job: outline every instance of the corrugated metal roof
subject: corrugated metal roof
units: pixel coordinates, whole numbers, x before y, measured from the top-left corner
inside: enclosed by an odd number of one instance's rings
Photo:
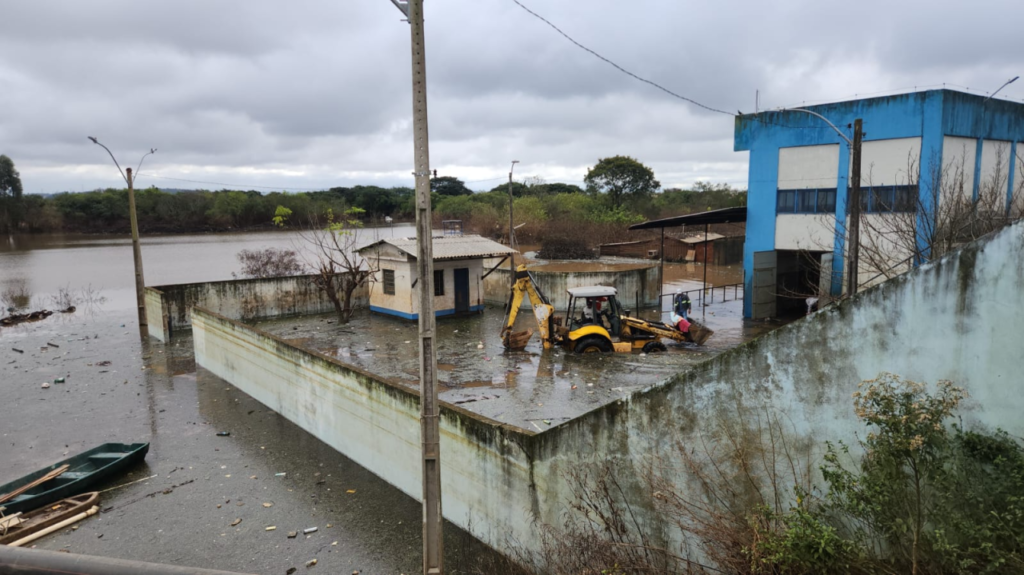
[[[726,237],[720,234],[712,232],[706,235],[702,234],[685,237],[680,239],[679,241],[689,244],[695,244],[702,243],[706,241],[710,242]]]
[[[500,257],[519,252],[499,243],[478,235],[462,235],[460,236],[433,236],[432,241],[433,256],[435,260],[444,260],[477,258]],[[388,244],[415,258],[417,254],[416,237],[410,238],[392,238],[382,239],[357,250],[361,253],[379,244]]]

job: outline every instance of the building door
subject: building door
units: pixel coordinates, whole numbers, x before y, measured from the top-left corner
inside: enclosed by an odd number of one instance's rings
[[[776,283],[777,255],[775,251],[754,252],[752,287],[751,312],[752,319],[759,319],[776,316]]]
[[[454,271],[454,286],[455,308],[455,313],[462,313],[469,312],[470,308],[469,268],[456,268]]]

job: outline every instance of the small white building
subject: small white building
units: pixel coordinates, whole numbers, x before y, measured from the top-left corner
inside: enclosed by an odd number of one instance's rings
[[[504,245],[477,235],[446,235],[432,237],[434,264],[434,308],[436,317],[482,311],[484,302],[483,277],[486,272],[483,261],[487,258],[504,258],[517,252]],[[419,303],[416,288],[418,284],[418,272],[416,264],[416,238],[390,238],[380,240],[359,249],[358,253],[376,270],[369,297],[371,311],[414,320],[418,319]]]

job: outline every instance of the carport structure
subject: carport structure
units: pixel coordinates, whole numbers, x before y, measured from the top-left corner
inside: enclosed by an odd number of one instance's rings
[[[661,246],[659,252],[662,282],[662,291],[664,284],[665,238],[665,228],[692,225],[704,225],[704,240],[706,245],[708,238],[710,225],[715,224],[743,223],[747,222],[747,207],[739,207],[727,208],[648,221],[630,226],[628,230],[641,230],[660,229],[660,240]],[[702,290],[707,290],[707,249],[704,249]],[[665,293],[661,293],[659,299],[663,297]],[[755,292],[757,287],[755,278]]]

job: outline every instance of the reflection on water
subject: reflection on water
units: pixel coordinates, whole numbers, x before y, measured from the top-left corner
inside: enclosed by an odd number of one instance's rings
[[[108,301],[105,309],[133,309],[135,301],[131,241],[128,235],[90,234],[37,234],[0,237],[0,302],[6,308],[46,307],[50,305],[48,299],[64,288],[76,293],[84,291],[100,292]],[[297,232],[265,232],[167,235],[142,237],[143,266],[147,285],[227,280],[240,268],[235,254],[244,249],[260,249],[269,247],[307,251]],[[415,235],[415,227],[410,224],[401,224],[386,228],[366,228],[355,230],[360,245],[382,237]]]

